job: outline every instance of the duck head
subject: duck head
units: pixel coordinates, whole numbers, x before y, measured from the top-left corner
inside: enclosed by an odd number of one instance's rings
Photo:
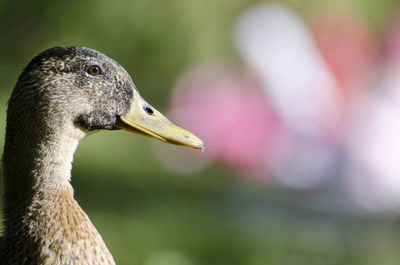
[[[196,148],[204,150],[204,144],[200,139],[190,132],[174,124],[142,98],[126,70],[115,61],[100,52],[88,48],[72,47],[55,47],[45,51],[34,58],[23,71],[14,90],[9,102],[9,114],[14,113],[15,117],[8,117],[17,119],[22,115],[26,118],[30,116],[42,119],[31,121],[44,128],[43,124],[51,124],[56,127],[64,128],[66,123],[72,126],[86,135],[101,130],[111,130],[120,129],[153,137],[164,142]],[[23,103],[25,108],[19,109]],[[37,115],[38,111],[42,115]]]

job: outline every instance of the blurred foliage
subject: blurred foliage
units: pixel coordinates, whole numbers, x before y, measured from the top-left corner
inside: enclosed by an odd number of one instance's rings
[[[400,244],[400,229],[398,216],[363,217],[344,211],[326,211],[323,206],[315,208],[308,203],[307,194],[290,192],[240,180],[218,165],[191,176],[178,176],[165,172],[157,163],[148,144],[150,140],[121,132],[107,132],[92,136],[82,141],[75,157],[73,176],[76,197],[103,236],[118,264],[174,265],[205,264],[225,265],[298,264],[398,264],[400,255],[397,249]],[[19,73],[32,57],[47,48],[57,45],[87,46],[101,51],[120,62],[132,75],[143,96],[155,106],[166,106],[171,86],[180,72],[195,64],[217,59],[236,60],[231,35],[235,19],[247,7],[259,1],[253,0],[189,0],[149,1],[141,0],[45,1],[0,1],[0,30],[2,37],[0,44],[0,68],[2,75],[0,79],[0,137],[3,142],[6,102]],[[304,16],[325,5],[345,6],[359,10],[378,34],[397,5],[398,0],[358,0],[350,1],[288,0],[283,2],[294,8]]]

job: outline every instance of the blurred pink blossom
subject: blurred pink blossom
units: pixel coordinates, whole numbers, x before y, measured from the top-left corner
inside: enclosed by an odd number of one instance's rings
[[[176,82],[171,99],[170,116],[180,124],[196,133],[207,145],[206,152],[193,159],[187,159],[193,154],[188,151],[160,152],[166,165],[179,171],[199,170],[213,161],[221,161],[243,176],[270,180],[272,176],[276,182],[295,188],[309,189],[318,187],[322,183],[336,183],[336,189],[344,184],[348,193],[358,205],[368,209],[394,209],[400,212],[400,142],[397,138],[400,133],[400,16],[394,18],[388,28],[384,43],[381,45],[361,16],[348,10],[320,10],[308,16],[308,26],[297,13],[281,4],[261,3],[249,8],[238,19],[234,27],[234,43],[243,61],[243,66],[209,63],[194,67],[184,72]],[[164,145],[159,148],[171,148]]]

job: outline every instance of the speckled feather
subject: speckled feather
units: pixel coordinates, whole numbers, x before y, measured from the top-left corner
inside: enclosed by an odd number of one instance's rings
[[[70,184],[70,175],[73,156],[79,141],[94,130],[106,129],[111,130],[116,128],[119,117],[125,115],[129,110],[135,88],[134,84],[128,73],[116,62],[101,53],[88,48],[68,47],[54,47],[40,54],[29,63],[20,76],[8,103],[6,134],[3,157],[3,205],[4,229],[0,244],[0,264],[115,264],[112,257],[101,237],[87,216],[73,198],[73,190]],[[102,75],[92,76],[86,72],[91,65],[98,65],[102,70]]]

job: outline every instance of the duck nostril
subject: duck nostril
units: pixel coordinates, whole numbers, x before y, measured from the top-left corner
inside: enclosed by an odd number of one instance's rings
[[[150,115],[153,115],[154,113],[152,109],[150,107],[144,106],[143,108],[146,113]]]

